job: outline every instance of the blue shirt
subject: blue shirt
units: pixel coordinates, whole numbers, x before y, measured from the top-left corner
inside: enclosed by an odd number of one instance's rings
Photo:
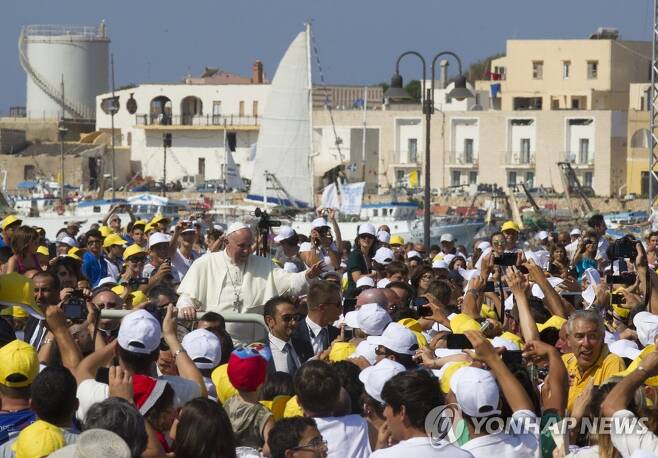
[[[82,272],[88,280],[92,288],[96,287],[101,279],[108,276],[108,269],[106,261],[102,256],[98,259],[92,252],[85,252],[83,256]]]
[[[36,414],[31,409],[24,409],[19,411],[0,414],[0,444],[5,444],[8,440],[17,436],[21,430],[37,420]]]
[[[596,260],[589,258],[582,257],[576,264],[575,267],[578,277],[578,281],[581,281],[584,273],[588,268],[592,268],[597,269],[598,265]]]

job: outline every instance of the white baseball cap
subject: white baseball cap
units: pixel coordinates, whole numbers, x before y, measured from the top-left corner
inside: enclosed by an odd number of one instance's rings
[[[390,240],[391,236],[389,232],[385,231],[378,231],[377,234],[377,239],[381,242],[388,244]]]
[[[575,228],[571,230],[570,235],[581,235],[581,230],[579,228]]]
[[[510,351],[516,351],[520,350],[519,346],[515,343],[508,339],[499,336],[495,336],[491,341],[492,345],[496,348],[502,347]]]
[[[444,260],[436,260],[438,261],[433,261],[432,266],[433,269],[447,269],[449,268],[449,264]]]
[[[380,288],[384,288],[391,282],[389,278],[383,278],[377,282],[376,287],[382,289]]]
[[[100,288],[106,286],[106,285],[110,285],[114,286],[118,284],[116,279],[113,277],[110,276],[100,279],[98,283],[94,289]]]
[[[196,230],[192,221],[188,221],[188,223],[186,227],[182,229],[181,234],[183,233],[196,232]]]
[[[249,226],[242,222],[238,221],[237,221],[229,225],[229,226],[225,234],[226,235],[228,235],[234,232],[236,232],[243,229],[250,229]]]
[[[155,245],[162,243],[170,243],[171,241],[171,237],[170,235],[158,232],[154,232],[149,238],[149,247],[153,247]]]
[[[549,235],[547,231],[539,231],[535,236],[536,239],[541,241],[546,239],[550,236]]]
[[[299,268],[298,267],[295,263],[289,262],[285,262],[283,268],[284,271],[290,273],[297,273],[299,272]]]
[[[382,403],[384,402],[381,396],[381,392],[385,383],[395,375],[406,370],[404,366],[386,357],[373,366],[368,367],[362,370],[359,374],[359,380],[364,384],[364,388],[367,394],[378,401]]]
[[[205,329],[198,329],[186,334],[182,340],[181,344],[198,369],[212,369],[218,366],[221,359],[221,344],[219,338],[211,332]]]
[[[642,345],[646,346],[654,343],[655,339],[658,334],[658,315],[643,311],[635,315],[633,319],[633,323],[638,334],[638,339]]]
[[[495,379],[491,373],[485,370],[468,366],[457,370],[450,379],[450,388],[455,395],[458,403],[463,412],[472,417],[486,417],[501,413],[497,409],[500,397],[499,389]]]
[[[62,244],[66,245],[70,247],[75,247],[79,246],[75,239],[69,236],[65,236],[56,242],[59,244]]]
[[[159,347],[161,338],[161,330],[160,323],[152,314],[145,310],[141,309],[126,315],[121,322],[117,338],[119,346],[125,350],[142,354],[150,354]]]
[[[359,237],[361,235],[368,234],[374,236],[372,237],[376,237],[376,230],[373,224],[369,223],[364,223],[359,226],[358,233]]]
[[[380,336],[388,325],[392,322],[390,315],[381,307],[375,303],[369,303],[363,305],[357,310],[349,312],[345,315],[345,322],[349,327],[360,329],[367,334],[373,336]]]
[[[418,347],[418,342],[414,333],[410,330],[401,324],[396,322],[392,322],[385,329],[381,336],[369,336],[366,340],[376,345],[380,345],[400,354],[414,355]]]
[[[219,231],[223,234],[226,230],[225,226],[224,226],[221,224],[214,224],[213,227],[213,229]]]
[[[278,234],[274,237],[274,241],[278,243],[282,241],[292,237],[296,234],[292,227],[288,226],[281,226],[279,229]]]
[[[375,283],[372,277],[366,276],[362,276],[357,280],[356,284],[356,288],[359,288],[363,286],[369,286],[373,288],[375,287]]]
[[[452,260],[457,256],[453,254],[447,254],[443,257],[443,261],[444,261],[449,265]]]
[[[633,341],[625,339],[621,339],[610,343],[608,345],[610,352],[624,358],[627,358],[631,360],[635,360],[641,352],[638,348],[637,343]]]
[[[414,250],[409,250],[406,255],[407,259],[418,258],[422,259],[422,256],[418,252]]]
[[[321,217],[314,219],[311,223],[311,230],[317,229],[323,227],[328,227],[329,225],[325,218]]]
[[[377,249],[377,250],[373,259],[375,261],[379,264],[383,265],[387,265],[391,263],[394,259],[394,255],[393,251],[389,248],[385,247],[381,247]]]
[[[356,350],[350,357],[350,359],[354,358],[363,357],[373,366],[376,362],[377,358],[376,351],[377,346],[366,340],[362,340],[357,346]]]
[[[440,238],[440,242],[454,242],[454,236],[450,233],[443,233]]]
[[[531,295],[540,299],[544,299],[544,294],[540,286],[536,283],[532,285],[531,291]],[[555,277],[549,277],[548,280],[549,284],[554,288],[564,282],[563,278]]]

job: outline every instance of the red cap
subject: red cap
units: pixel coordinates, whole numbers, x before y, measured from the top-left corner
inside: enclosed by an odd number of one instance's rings
[[[133,374],[133,396],[136,407],[137,407],[142,415],[144,415],[152,408],[163,393],[167,382],[163,380],[157,379],[147,376],[137,374]]]
[[[254,350],[246,348],[242,348],[232,352],[229,358],[227,369],[227,374],[230,382],[238,390],[250,392],[256,391],[260,385],[264,383],[267,371],[267,361]]]

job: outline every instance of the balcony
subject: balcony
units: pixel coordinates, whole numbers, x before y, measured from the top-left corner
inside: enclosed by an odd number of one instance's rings
[[[574,169],[590,169],[594,167],[594,152],[589,151],[585,154],[576,153],[568,152],[564,153],[564,161],[569,162]]]
[[[478,157],[476,153],[467,154],[463,151],[447,151],[446,156],[446,166],[454,168],[478,168]]]
[[[535,154],[532,152],[507,151],[505,155],[505,168],[528,169],[535,167]]]
[[[222,130],[229,127],[231,130],[256,131],[259,129],[259,120],[258,116],[221,115],[173,115],[137,114],[135,117],[135,126],[148,130]]]

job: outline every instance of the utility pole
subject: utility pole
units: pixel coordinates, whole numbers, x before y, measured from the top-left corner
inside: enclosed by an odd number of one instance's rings
[[[172,146],[172,133],[163,133],[163,182],[162,195],[166,197],[167,169],[166,163],[167,157],[167,148]]]

